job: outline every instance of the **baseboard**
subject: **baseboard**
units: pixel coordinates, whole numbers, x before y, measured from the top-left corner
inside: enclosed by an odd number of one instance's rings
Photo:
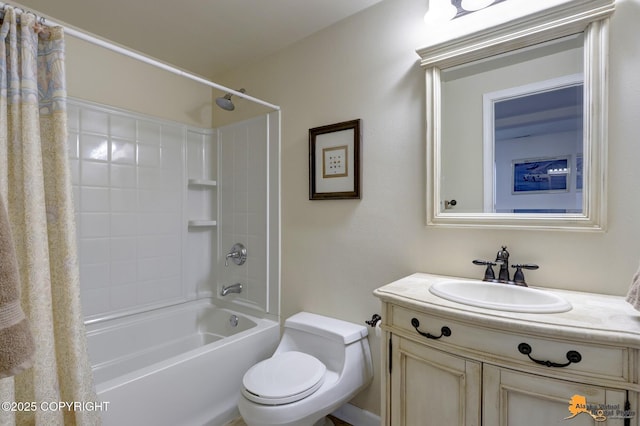
[[[332,413],[332,415],[344,421],[356,426],[381,426],[381,421],[380,417],[372,413],[347,403]]]

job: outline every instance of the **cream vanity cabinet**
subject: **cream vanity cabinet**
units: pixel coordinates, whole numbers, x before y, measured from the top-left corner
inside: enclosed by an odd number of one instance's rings
[[[482,363],[433,348],[395,333],[390,337],[390,353],[387,353],[393,374],[389,375],[390,384],[387,388],[388,396],[387,400],[390,410],[387,414],[386,425],[481,425],[481,403]]]
[[[426,274],[414,274],[378,289],[373,293],[382,300],[383,358],[383,416],[385,425],[428,426],[567,425],[639,425],[638,408],[638,349],[640,345],[640,315],[620,297],[571,292],[559,292],[574,305],[569,312],[550,314],[513,313],[479,308],[448,301],[430,293],[429,288],[433,283],[451,278]]]

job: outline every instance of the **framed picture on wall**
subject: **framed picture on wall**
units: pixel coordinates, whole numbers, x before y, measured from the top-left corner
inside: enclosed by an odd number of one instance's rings
[[[309,200],[346,199],[361,199],[361,142],[360,119],[343,122],[309,129]]]
[[[534,159],[514,160],[512,164],[512,194],[519,194],[542,193],[557,192],[565,192],[569,190],[569,179],[570,169],[568,156]]]

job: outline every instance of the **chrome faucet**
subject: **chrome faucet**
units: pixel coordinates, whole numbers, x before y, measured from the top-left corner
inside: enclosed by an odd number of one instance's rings
[[[501,250],[498,251],[495,262],[483,260],[473,260],[473,264],[486,266],[486,268],[483,281],[498,282],[500,283],[513,284],[527,287],[522,269],[534,270],[539,268],[539,266],[534,264],[515,264],[510,266],[516,269],[512,280],[509,275],[509,253],[506,246],[502,246]],[[495,265],[500,265],[500,269],[498,274],[498,278],[496,279],[493,269]]]
[[[230,293],[241,293],[243,286],[241,283],[237,283],[232,285],[227,286],[223,286],[223,287],[220,294],[221,296],[225,296]]]
[[[244,264],[247,258],[247,250],[244,245],[240,243],[236,243],[232,248],[225,258],[225,267],[228,266],[228,260],[231,258],[236,265],[240,265]]]

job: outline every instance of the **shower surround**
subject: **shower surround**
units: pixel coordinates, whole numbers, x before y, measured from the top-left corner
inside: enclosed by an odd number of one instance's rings
[[[208,311],[220,309],[277,323],[279,312],[280,245],[279,238],[279,111],[217,129],[201,129],[73,99],[69,104],[69,150],[78,228],[81,292],[85,320],[89,330],[89,349],[95,373],[109,365],[126,364],[129,359],[146,359],[130,342],[140,338],[130,334],[132,329],[141,335],[157,333],[154,323],[145,319],[168,311],[183,312],[191,319],[183,337],[188,340],[212,326],[210,315],[199,314],[191,305],[206,302]],[[183,389],[190,386],[174,381],[188,370],[197,375],[203,364],[215,369],[225,368],[216,354],[236,342],[242,341],[243,351],[251,351],[252,340],[265,348],[265,340],[277,344],[277,327],[266,325],[248,333],[248,338],[210,341],[203,339],[197,352],[187,344],[183,354],[167,351],[167,357],[139,366],[140,376],[128,370],[122,381],[112,376],[109,397],[115,401],[147,383],[166,388],[168,397],[193,398],[188,392],[171,392],[177,386]],[[98,355],[101,351],[91,344],[104,340],[99,335],[109,330],[110,341],[123,346],[114,352],[119,355],[106,361]],[[232,262],[225,267],[225,255],[236,242],[247,246],[248,259],[241,267]],[[241,368],[217,385],[238,396],[243,372]],[[243,283],[243,292],[219,296],[222,286]],[[167,341],[155,341],[157,347],[173,345],[175,339],[167,337]],[[150,371],[158,373],[157,380],[141,381]],[[234,414],[234,404],[214,411]],[[106,389],[97,373],[96,384],[99,391]],[[203,412],[193,412],[193,418],[201,419]],[[179,366],[181,373],[165,371]],[[163,377],[173,377],[172,381],[162,381]]]

